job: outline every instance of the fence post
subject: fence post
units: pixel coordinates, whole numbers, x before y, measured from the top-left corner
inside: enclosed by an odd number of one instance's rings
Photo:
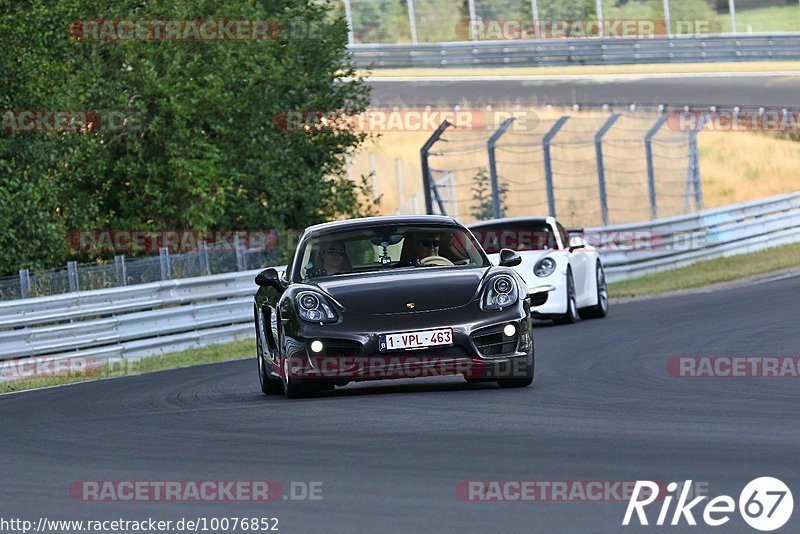
[[[562,116],[553,126],[543,138],[543,145],[545,172],[549,213],[550,216],[556,217],[556,209],[551,158],[550,147],[552,140],[570,117],[571,116]]]
[[[20,285],[20,290],[21,298],[28,298],[30,295],[30,273],[29,269],[25,268],[19,270]]]
[[[651,220],[657,219],[657,203],[656,194],[655,175],[653,159],[652,144],[653,139],[670,115],[666,112],[658,119],[645,136],[645,143],[646,159],[648,179],[649,196]]]
[[[537,40],[541,38],[541,30],[540,26],[539,17],[538,5],[537,0],[531,0],[531,4],[532,16],[534,25],[535,37]]]
[[[598,177],[598,184],[600,200],[602,221],[604,226],[609,225],[608,208],[607,196],[602,148],[602,141],[604,136],[613,125],[620,117],[621,114],[612,114],[595,135],[595,143]]]
[[[445,130],[452,125],[449,121],[445,120],[438,127],[422,147],[420,152],[421,156],[421,163],[423,183],[423,190],[426,214],[433,215],[433,204],[431,187],[432,181],[428,160],[431,147],[437,142]]]
[[[689,134],[689,157],[685,197],[685,211],[689,212],[690,190],[693,190],[694,195],[695,211],[701,210],[703,205],[702,188],[700,181],[699,156],[697,142],[697,137],[699,133],[704,127],[706,123],[710,118],[710,113],[702,113],[696,125]]]
[[[407,5],[409,21],[412,43],[416,45],[418,43],[415,16],[415,12],[414,7],[413,0],[407,0]]]
[[[348,27],[348,41],[350,45],[354,44],[354,32],[352,12],[350,2],[350,0],[344,0],[345,16]]]
[[[74,261],[67,262],[68,276],[68,280],[70,291],[74,292],[80,290],[79,285],[79,279],[77,265],[78,264]]]
[[[236,255],[237,271],[246,271],[244,253],[241,243],[241,239],[238,233],[233,235],[235,253]]]
[[[171,269],[169,255],[169,249],[165,247],[161,247],[159,250],[159,254],[161,274],[161,280],[169,280],[171,276]]]
[[[500,126],[497,131],[493,133],[488,142],[488,151],[492,193],[493,207],[493,217],[497,219],[502,216],[502,212],[500,204],[500,190],[496,162],[495,150],[496,144],[516,118],[512,117],[505,120]]]
[[[199,244],[200,248],[199,260],[200,264],[200,275],[211,275],[209,261],[208,255],[207,244],[205,240],[201,240]]]
[[[127,286],[127,276],[125,260],[124,255],[115,255],[114,259],[117,281],[120,286]]]

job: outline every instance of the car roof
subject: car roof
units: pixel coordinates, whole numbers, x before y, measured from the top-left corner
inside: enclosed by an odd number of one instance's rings
[[[519,223],[524,223],[540,225],[548,224],[550,217],[513,217],[511,218],[505,218],[480,221],[468,225],[468,228],[473,229],[477,229],[485,227],[495,226],[504,224]]]
[[[461,223],[452,217],[439,215],[395,215],[391,216],[382,216],[359,218],[328,222],[319,224],[306,228],[305,233],[307,234],[336,229],[351,229],[366,228],[374,226],[386,225],[419,224],[441,224],[453,226],[461,226]]]

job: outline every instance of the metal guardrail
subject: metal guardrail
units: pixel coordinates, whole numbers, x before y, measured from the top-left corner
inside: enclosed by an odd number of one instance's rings
[[[761,250],[771,247],[800,241],[800,192],[721,208],[705,210],[689,215],[674,217],[647,222],[585,229],[588,240],[594,245],[600,248],[609,281],[618,281],[660,271],[682,267],[702,260]]]
[[[0,381],[8,378],[2,366],[13,360],[35,357],[38,363],[83,358],[101,362],[144,357],[245,338],[254,336],[251,299],[256,289],[254,282],[256,271],[249,271],[144,284],[136,286],[79,292],[0,303]],[[585,229],[588,240],[600,248],[609,281],[616,281],[656,271],[684,266],[700,260],[759,250],[774,246],[800,241],[800,196],[800,192],[723,208],[705,210],[695,214],[641,223]]]
[[[800,32],[764,34],[697,36],[681,36],[646,38],[597,38],[458,42],[427,44],[353,44],[348,47],[356,67],[366,68],[521,66],[599,65],[650,63],[714,62],[800,59]]]

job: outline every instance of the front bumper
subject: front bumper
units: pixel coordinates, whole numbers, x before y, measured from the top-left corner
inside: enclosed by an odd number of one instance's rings
[[[527,306],[522,304],[497,312],[484,312],[476,303],[460,309],[371,316],[350,315],[335,325],[300,324],[295,336],[286,336],[286,353],[289,358],[288,370],[294,380],[324,379],[338,382],[462,374],[472,378],[494,378],[522,376],[533,361],[533,340]],[[379,336],[383,334],[435,329],[452,327],[453,345],[417,349],[380,352]],[[507,336],[501,331],[508,323],[516,325],[515,336]],[[310,349],[313,341],[321,341],[324,349],[316,354]]]

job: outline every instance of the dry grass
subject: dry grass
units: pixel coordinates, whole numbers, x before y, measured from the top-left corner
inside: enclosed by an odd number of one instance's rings
[[[737,133],[705,132],[699,136],[703,183],[706,207],[717,207],[800,190],[800,143],[778,139],[773,136],[753,133]]]
[[[580,119],[569,121],[558,136],[559,143],[551,154],[559,160],[556,173],[559,216],[568,224],[592,226],[600,223],[593,135],[609,115],[599,112],[575,112],[570,109],[535,109],[538,122],[529,122],[506,134],[497,153],[499,173],[509,189],[507,200],[509,216],[540,214],[547,211],[540,138],[559,116],[567,114]],[[705,207],[717,207],[800,190],[800,180],[795,169],[800,168],[800,143],[779,139],[771,134],[704,132],[699,135],[700,157]],[[351,167],[354,177],[375,170],[374,188],[382,196],[381,213],[423,213],[425,209],[422,193],[420,150],[431,131],[384,132],[353,159]],[[655,119],[651,114],[623,115],[605,137],[604,150],[607,166],[606,179],[613,224],[649,219],[643,143],[639,139]],[[467,222],[473,220],[468,212],[472,194],[470,182],[479,167],[489,167],[485,143],[490,130],[449,130],[442,136],[448,142],[435,145],[435,150],[469,147],[475,149],[444,157],[431,157],[432,169],[465,169],[454,174],[460,212],[455,214]],[[682,197],[687,148],[679,139],[680,135],[665,126],[656,139],[657,188],[663,199],[659,216],[677,215],[684,210]],[[398,165],[403,185],[398,187]],[[507,143],[528,146],[502,147]]]

